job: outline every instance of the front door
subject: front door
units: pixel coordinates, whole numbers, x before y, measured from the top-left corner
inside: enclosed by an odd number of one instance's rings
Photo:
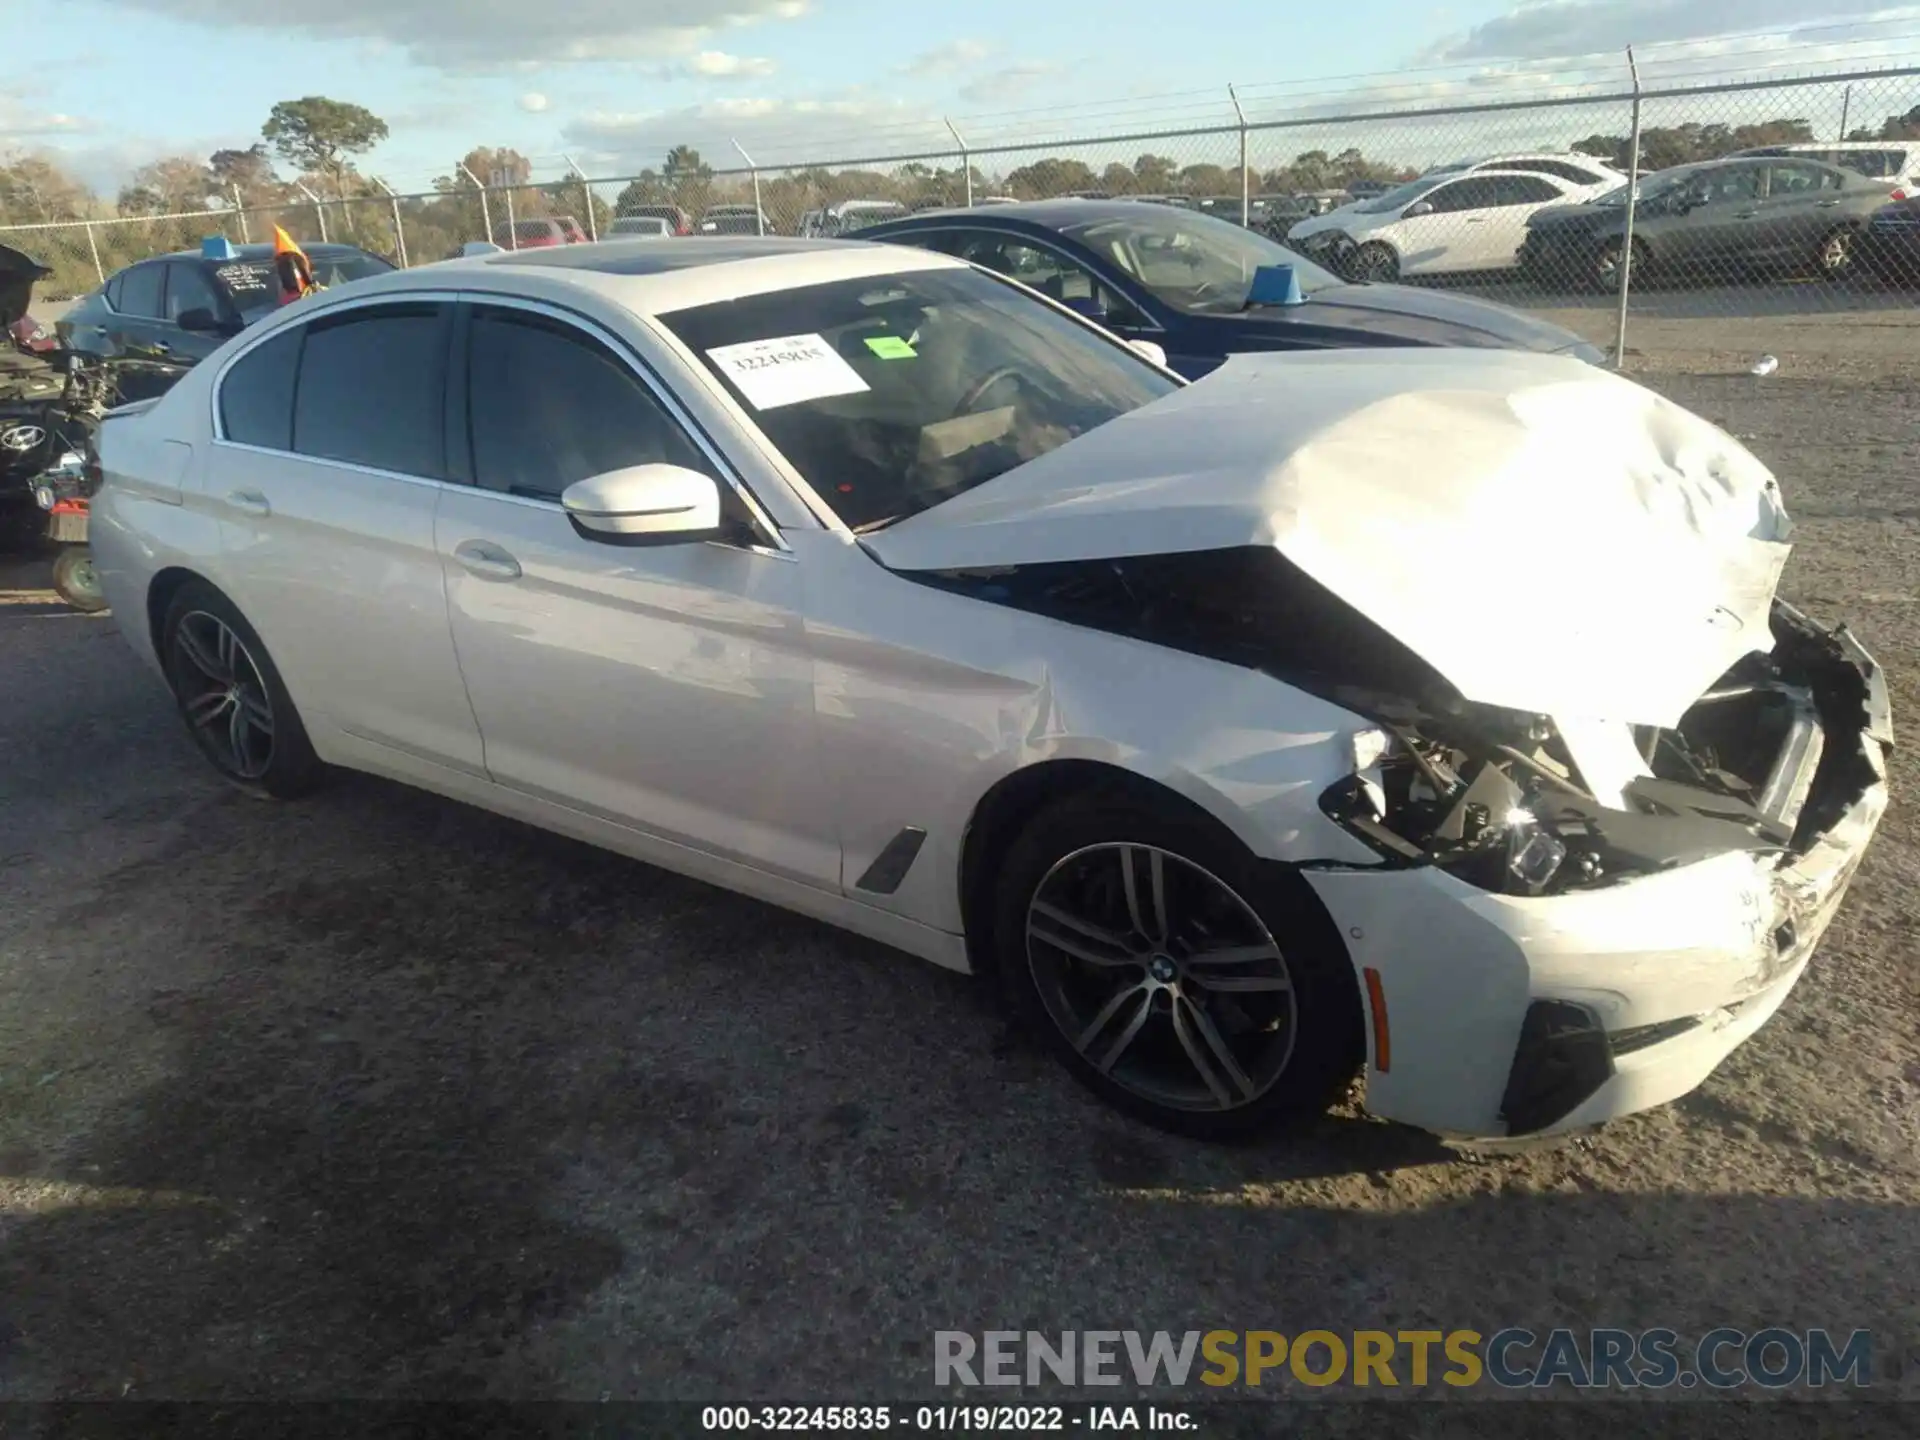
[[[832,796],[815,760],[814,676],[802,620],[801,569],[772,533],[743,531],[737,543],[697,542],[635,548],[583,536],[560,507],[561,493],[575,481],[635,464],[672,463],[718,475],[720,467],[611,337],[541,308],[487,303],[469,309],[464,428],[471,438],[471,484],[446,489],[436,527],[456,650],[484,741],[486,768],[497,784],[665,839],[833,891],[839,884],[840,853]]]

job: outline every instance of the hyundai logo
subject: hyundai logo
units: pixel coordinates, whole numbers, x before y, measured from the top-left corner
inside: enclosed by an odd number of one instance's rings
[[[23,454],[38,448],[46,439],[46,430],[36,425],[17,425],[0,432],[0,449]]]

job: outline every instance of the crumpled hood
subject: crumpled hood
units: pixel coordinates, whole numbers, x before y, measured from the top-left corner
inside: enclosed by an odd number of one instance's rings
[[[1670,726],[1743,654],[1772,648],[1768,614],[1792,529],[1770,471],[1728,434],[1637,384],[1567,357],[1496,351],[1390,350],[1235,356],[1207,378],[1089,433],[984,485],[866,538],[870,553],[896,571],[952,570],[1273,545],[1301,570],[1427,660],[1469,700],[1544,714]]]

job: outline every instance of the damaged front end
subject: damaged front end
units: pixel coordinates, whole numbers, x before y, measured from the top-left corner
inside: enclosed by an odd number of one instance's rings
[[[1342,702],[1380,722],[1380,729],[1357,737],[1355,774],[1325,792],[1322,808],[1379,852],[1384,863],[1434,864],[1483,889],[1505,894],[1540,895],[1594,887],[1735,852],[1802,855],[1880,780],[1890,736],[1883,677],[1849,636],[1823,631],[1790,606],[1776,601],[1772,616],[1774,649],[1744,658],[1670,728],[1634,727],[1627,777],[1584,773],[1580,754],[1552,719],[1459,702],[1432,706],[1384,695],[1345,694]]]
[[[1883,678],[1845,631],[1825,632],[1783,601],[1772,607],[1773,649],[1746,655],[1670,728],[1564,720],[1469,701],[1430,664],[1268,547],[914,574],[912,578],[979,598],[1260,670],[1375,722],[1353,737],[1352,772],[1321,795],[1322,810],[1375,851],[1382,867],[1433,865],[1489,892],[1532,897],[1600,886],[1733,852],[1802,854],[1883,776],[1882,747],[1892,745]],[[1500,606],[1515,602],[1489,582],[1477,623],[1498,627]]]

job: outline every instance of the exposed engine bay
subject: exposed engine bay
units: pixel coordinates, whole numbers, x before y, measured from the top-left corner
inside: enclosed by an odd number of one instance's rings
[[[1860,738],[1870,723],[1866,671],[1849,656],[1838,632],[1824,631],[1782,601],[1772,605],[1773,651],[1747,654],[1671,728],[1634,727],[1625,772],[1589,775],[1554,719],[1468,702],[1436,669],[1268,546],[909,575],[981,599],[1257,669],[1377,722],[1354,739],[1353,773],[1321,796],[1323,810],[1380,854],[1382,865],[1437,865],[1486,890],[1527,896],[1587,888],[1732,852],[1801,854],[1879,778]],[[1488,582],[1480,623],[1497,629],[1507,594]]]

